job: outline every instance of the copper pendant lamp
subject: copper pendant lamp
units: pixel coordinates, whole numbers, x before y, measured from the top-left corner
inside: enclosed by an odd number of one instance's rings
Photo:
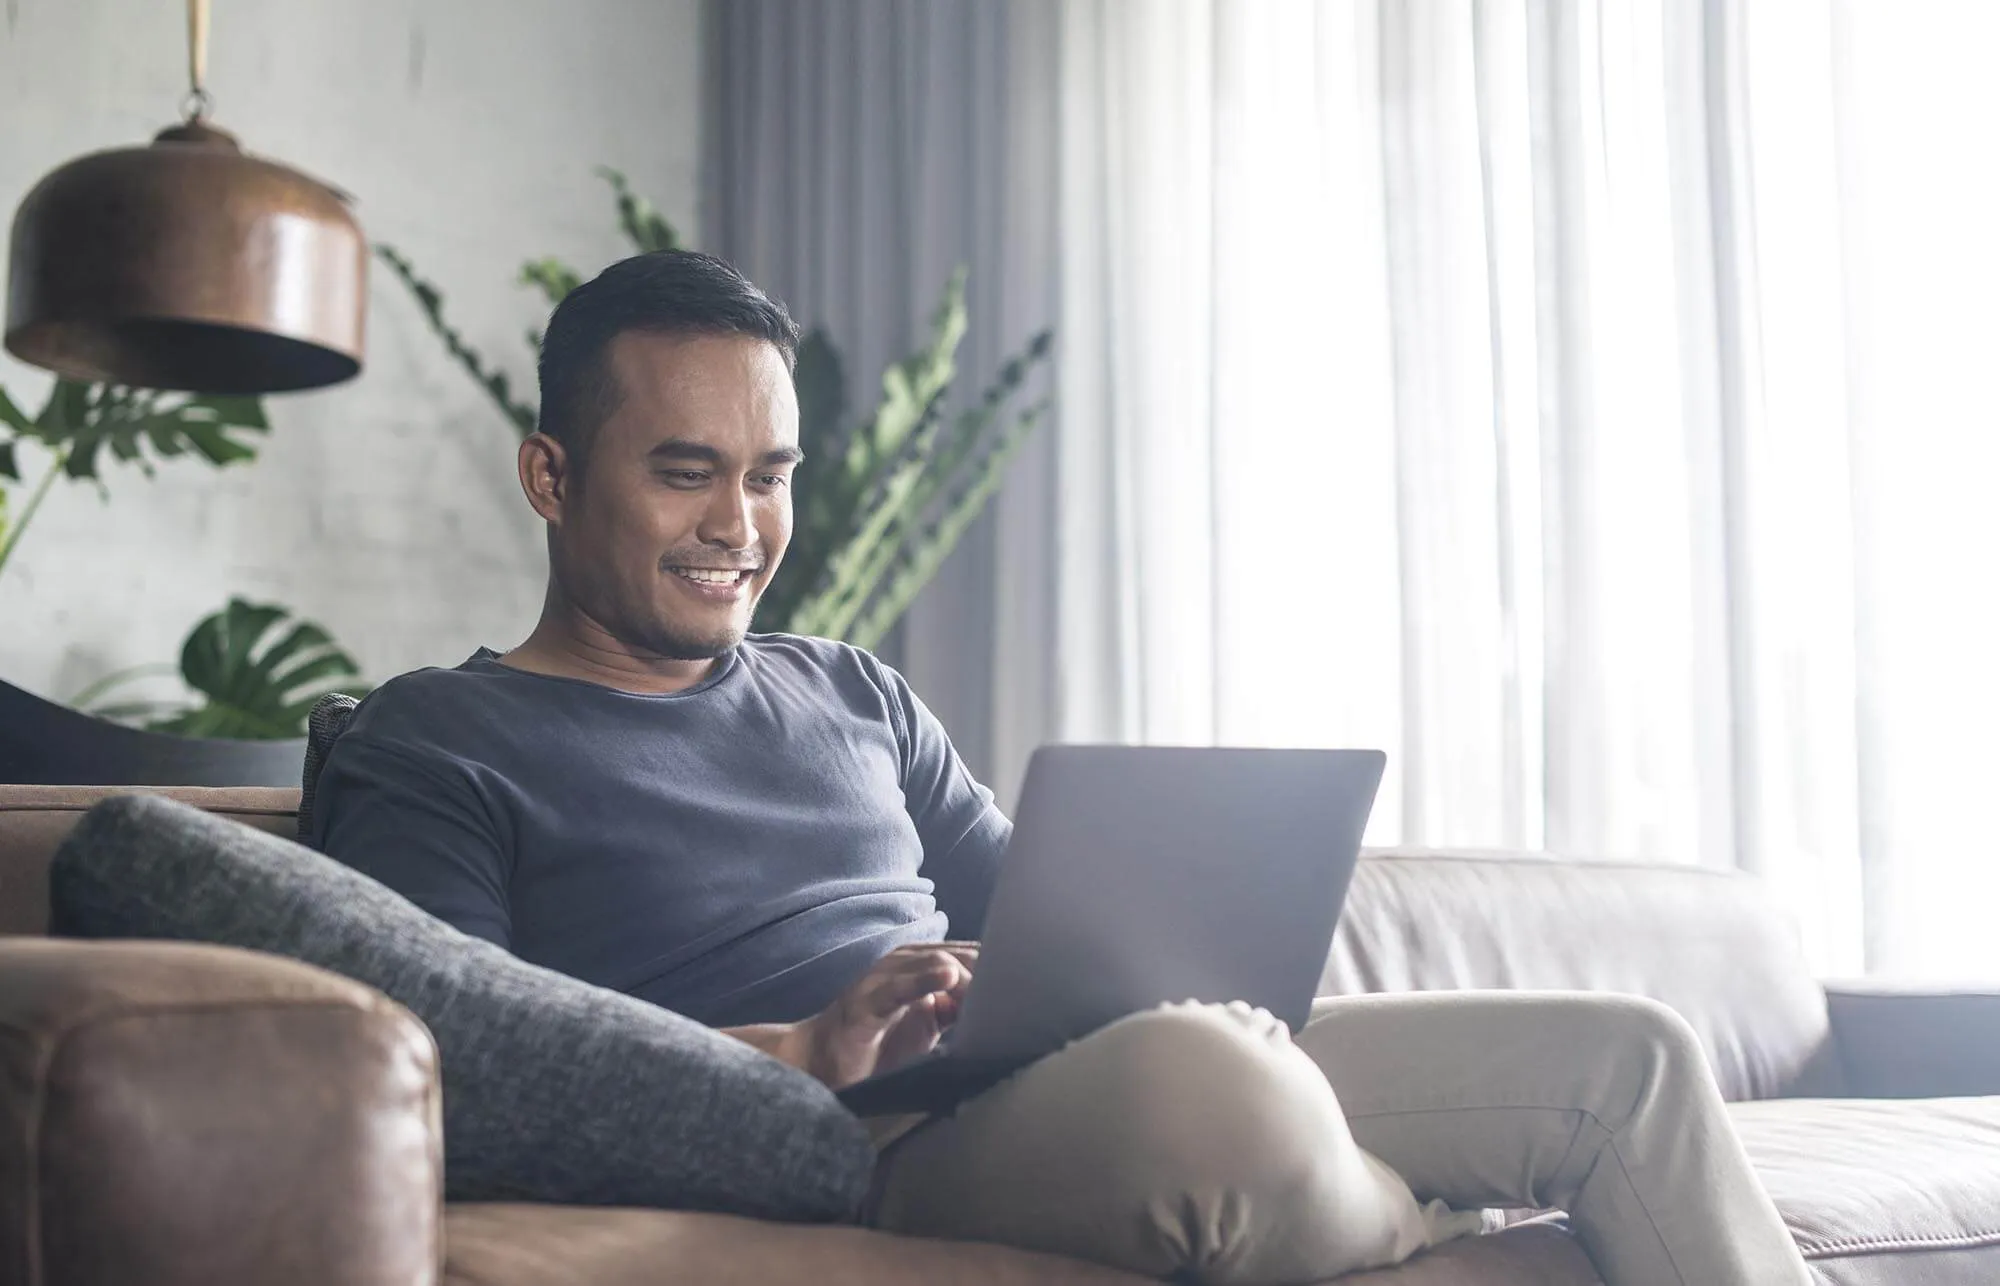
[[[232,134],[209,124],[205,74],[209,0],[188,0],[190,91],[182,123],[159,132],[151,145],[98,152],[69,162],[44,177],[26,196],[13,221],[4,346],[20,359],[73,379],[210,393],[269,393],[325,386],[357,375],[362,362],[367,262],[366,242],[341,193],[302,172],[243,152]]]

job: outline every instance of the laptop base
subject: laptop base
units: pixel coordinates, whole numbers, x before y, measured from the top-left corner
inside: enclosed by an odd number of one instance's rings
[[[1011,1060],[979,1060],[936,1054],[846,1087],[835,1095],[853,1114],[863,1117],[917,1113],[933,1114],[945,1112],[997,1085],[1027,1064]]]

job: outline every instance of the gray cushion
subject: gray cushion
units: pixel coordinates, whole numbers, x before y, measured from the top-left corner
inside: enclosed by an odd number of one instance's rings
[[[304,754],[300,801],[297,813],[297,835],[302,843],[312,843],[318,779],[336,739],[346,730],[358,705],[358,699],[344,693],[328,693],[320,698],[309,713],[307,742]]]
[[[308,962],[376,987],[427,1022],[440,1047],[444,1094],[447,1196],[455,1200],[516,1200],[714,1210],[768,1218],[823,1221],[851,1217],[864,1195],[875,1155],[862,1127],[819,1082],[728,1037],[654,1006],[523,962],[497,947],[460,933],[373,881],[301,846],[160,798],[127,795],[92,807],[55,855],[50,874],[52,931],[73,936],[194,940],[272,952]]]

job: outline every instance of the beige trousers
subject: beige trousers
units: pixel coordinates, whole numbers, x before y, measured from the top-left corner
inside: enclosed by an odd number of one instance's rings
[[[882,1158],[873,1220],[886,1229],[1064,1253],[1157,1277],[1240,1286],[1311,1282],[1401,1260],[1427,1245],[1480,1227],[1479,1208],[1562,1208],[1608,1286],[1804,1286],[1808,1271],[1733,1133],[1696,1036],[1674,1012],[1654,1002],[1610,995],[1462,992],[1323,999],[1296,1040],[1270,1015],[1241,1005],[1177,1005],[1130,1017],[1081,1040],[888,1146]]]

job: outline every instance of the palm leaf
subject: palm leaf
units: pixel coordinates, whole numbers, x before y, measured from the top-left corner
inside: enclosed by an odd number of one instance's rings
[[[4,388],[0,388],[0,424],[4,424],[18,433],[25,434],[31,431],[32,423],[11,399]]]
[[[539,288],[552,308],[557,305],[583,282],[578,272],[550,257],[523,264],[519,283]],[[540,341],[537,337],[534,345],[538,350]]]
[[[188,687],[206,698],[201,704],[146,723],[153,730],[188,736],[271,739],[303,736],[308,712],[320,697],[331,691],[356,692],[360,669],[318,624],[295,619],[283,607],[231,599],[226,608],[200,621],[182,648],[180,672]]]
[[[940,394],[948,388],[955,374],[955,356],[968,324],[964,298],[965,271],[961,268],[953,274],[932,320],[929,340],[914,353],[887,368],[882,378],[882,396],[875,415],[850,446],[845,462],[848,480],[855,495],[865,495],[885,465],[900,453]]]
[[[242,435],[269,431],[261,402],[253,397],[218,395],[176,395],[122,386],[59,380],[39,417],[22,431],[53,451],[67,452],[63,472],[75,479],[98,479],[102,452],[152,474],[154,458],[172,458],[191,451],[219,466],[255,459],[257,448]]]
[[[947,538],[946,555],[960,536],[945,519],[923,526],[950,487],[965,488],[960,476],[970,470],[976,474],[995,464],[1001,469],[1037,418],[1038,411],[1017,422],[994,442],[988,430],[999,413],[1020,391],[1033,367],[1048,358],[1053,336],[1045,330],[1007,362],[973,405],[952,419],[948,427],[930,422],[913,434],[890,485],[882,487],[854,513],[838,536],[838,551],[822,562],[823,572],[791,608],[792,630],[850,639],[857,622],[876,617],[883,585],[893,577],[913,594],[930,575],[926,573],[913,585],[893,568],[909,565],[931,533]],[[908,607],[903,598],[887,624]],[[947,519],[958,499],[944,505]],[[988,492],[975,502],[983,507]]]
[[[873,650],[902,616],[996,494],[1005,478],[1007,469],[1037,423],[1045,416],[1049,405],[1045,400],[1030,407],[987,447],[971,470],[971,481],[948,502],[941,517],[906,548],[906,559],[864,611],[840,622],[841,637],[859,647]]]
[[[597,173],[611,185],[615,196],[621,230],[640,253],[680,248],[680,240],[677,232],[658,212],[652,204],[632,191],[625,174],[610,167],[599,167]]]
[[[780,597],[769,609],[759,608],[760,627],[803,633],[824,633],[823,609],[850,588],[855,576],[875,558],[881,539],[894,523],[911,493],[921,485],[955,367],[955,353],[966,331],[963,269],[953,274],[932,320],[926,343],[883,373],[881,399],[872,418],[849,433],[838,418],[807,421],[805,394],[801,393],[801,434],[803,447],[808,423],[831,450],[807,446],[806,490],[795,497],[795,550],[773,591]],[[817,331],[800,348],[800,376],[824,377],[806,362],[810,353],[816,364],[839,358]],[[846,401],[843,376],[838,403]]]
[[[442,295],[436,286],[418,276],[410,260],[388,244],[378,244],[375,248],[377,256],[410,291],[434,333],[438,335],[450,354],[489,396],[524,438],[534,433],[538,425],[538,411],[533,405],[513,399],[508,374],[489,368],[485,360],[465,343],[459,331],[444,319]]]
[[[820,583],[802,613],[799,631],[841,637],[830,625],[827,609],[859,595],[863,596],[894,547],[892,532],[923,483],[926,471],[932,467],[934,446],[943,420],[942,407],[949,390],[939,389],[890,467],[882,471],[869,495],[848,515],[847,530],[827,561]]]
[[[794,535],[781,573],[767,589],[756,610],[758,631],[790,631],[797,607],[821,581],[827,561],[836,546],[851,510],[841,502],[838,470],[826,467],[842,458],[855,431],[848,419],[848,397],[843,362],[823,330],[815,328],[800,341],[794,379],[799,409],[799,438],[805,461],[793,476]]]

